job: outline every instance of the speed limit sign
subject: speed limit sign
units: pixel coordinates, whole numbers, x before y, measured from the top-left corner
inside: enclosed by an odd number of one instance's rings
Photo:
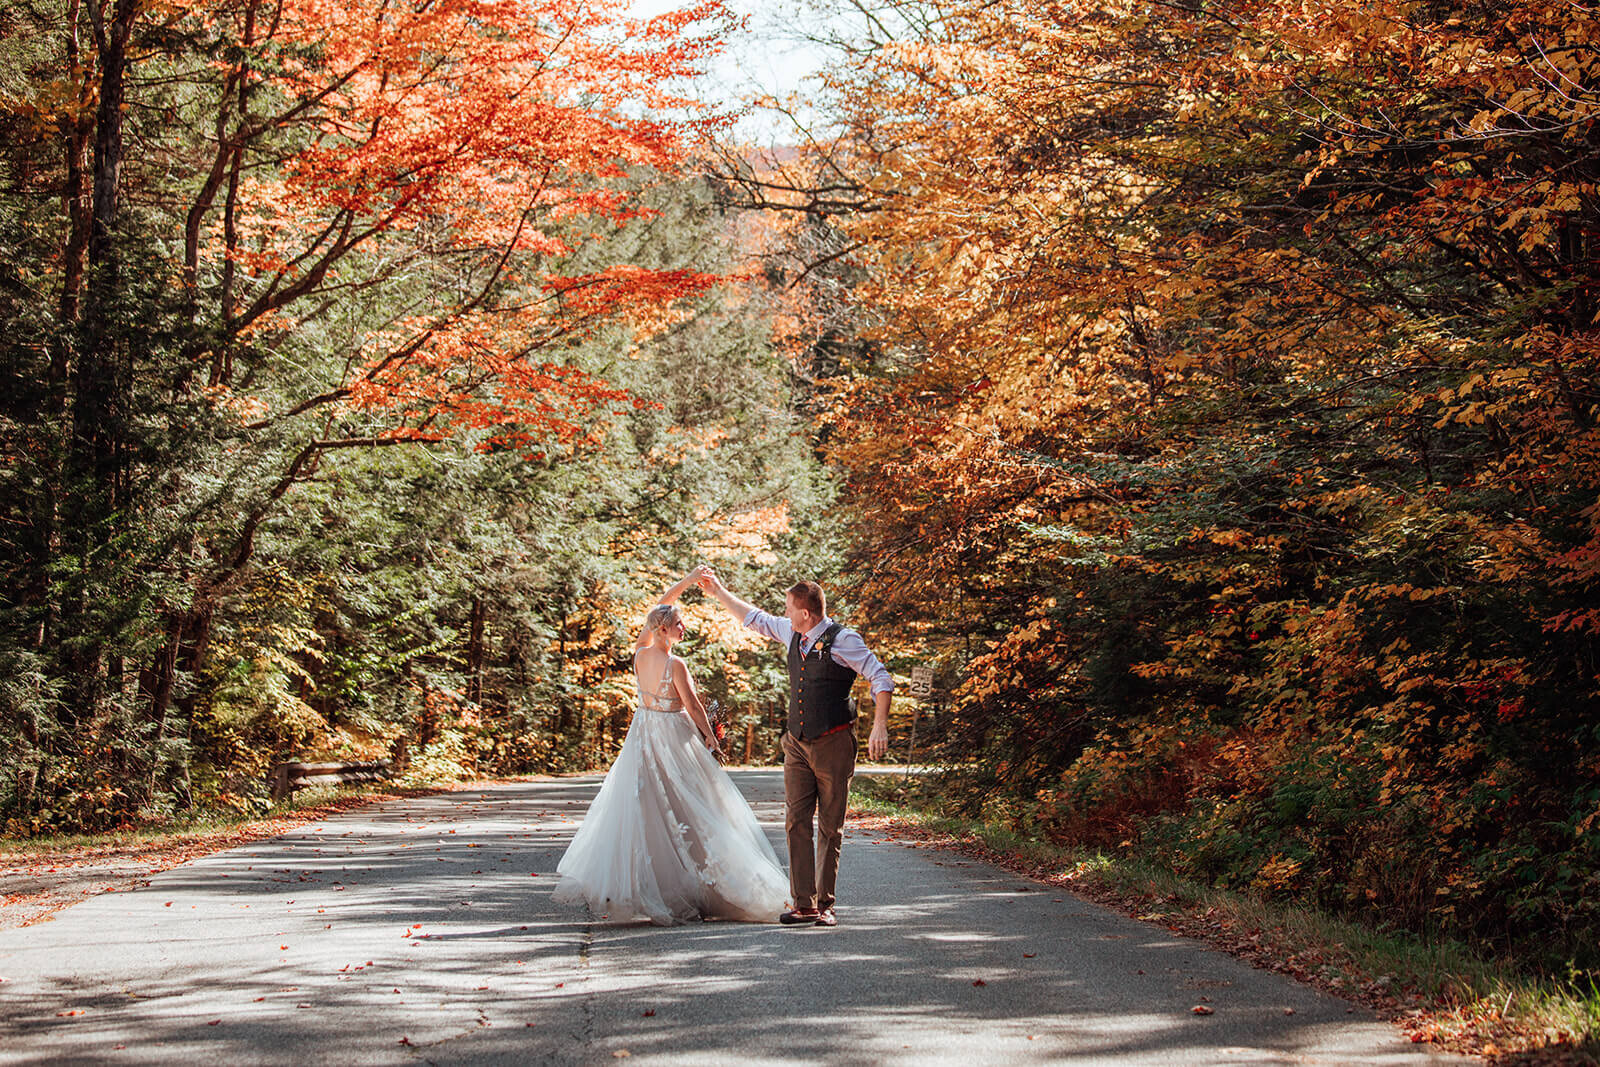
[[[933,686],[933,672],[931,668],[923,667],[914,667],[911,673],[910,695],[914,697],[923,698],[931,695]]]

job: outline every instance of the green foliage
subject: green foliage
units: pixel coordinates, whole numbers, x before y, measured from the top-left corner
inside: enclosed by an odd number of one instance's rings
[[[636,321],[521,339],[531,350],[507,353],[508,336],[471,334],[439,364],[464,411],[494,395],[479,359],[543,359],[560,374],[623,391],[591,412],[530,384],[525,426],[421,414],[401,432],[381,404],[335,403],[376,348],[480,298],[509,309],[552,301],[547,276],[596,274],[620,265],[690,272],[732,272],[739,235],[702,182],[638,170],[594,180],[647,211],[625,227],[602,218],[533,220],[570,250],[531,255],[492,277],[446,233],[445,217],[354,242],[327,274],[318,283],[293,315],[240,328],[236,317],[272,278],[253,261],[264,202],[240,200],[236,255],[222,247],[227,182],[213,191],[192,279],[183,272],[186,208],[198,203],[234,99],[220,85],[240,55],[229,19],[137,28],[138,63],[115,245],[115,270],[69,281],[73,217],[62,208],[72,178],[63,146],[94,103],[69,81],[60,11],[0,12],[0,23],[37,19],[36,34],[5,34],[0,45],[0,703],[0,824],[8,834],[97,829],[203,810],[262,811],[269,766],[296,758],[400,759],[411,780],[596,767],[617,749],[632,708],[626,677],[638,607],[743,514],[789,498],[802,507],[829,498],[829,480],[803,451],[786,368],[769,346],[772,295],[755,283],[701,291],[672,315],[647,305]],[[284,127],[248,139],[242,174],[277,172],[280,157],[308,144],[309,129]],[[711,640],[699,648],[709,695],[743,694],[735,653]],[[729,565],[752,591],[787,584],[765,564],[744,567]],[[263,83],[248,102],[253,116],[286,105],[279,87]],[[572,433],[541,415],[540,400],[562,417],[583,415]]]

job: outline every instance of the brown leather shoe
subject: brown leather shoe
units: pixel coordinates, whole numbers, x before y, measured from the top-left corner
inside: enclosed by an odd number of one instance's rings
[[[825,927],[835,927],[837,924],[837,918],[832,908],[820,910],[814,925]]]
[[[813,909],[806,910],[792,909],[781,912],[778,922],[785,925],[814,925],[820,922],[821,914]]]

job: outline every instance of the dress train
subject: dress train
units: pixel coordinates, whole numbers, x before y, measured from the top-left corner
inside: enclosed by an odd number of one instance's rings
[[[560,878],[553,895],[555,903],[586,903],[592,910],[616,922],[643,920],[665,926],[709,917],[773,922],[788,898],[788,880],[756,818],[730,777],[706,748],[691,718],[671,693],[670,655],[665,676],[653,695],[644,693],[618,756],[557,868]]]

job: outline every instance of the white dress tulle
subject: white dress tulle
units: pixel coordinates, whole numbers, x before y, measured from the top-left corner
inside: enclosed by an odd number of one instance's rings
[[[756,818],[729,776],[710,753],[681,702],[672,696],[670,655],[665,674],[653,693],[640,692],[640,703],[621,750],[557,868],[560,878],[552,896],[555,903],[582,903],[614,923],[643,920],[664,926],[706,918],[773,922],[786,903],[789,882]]]

